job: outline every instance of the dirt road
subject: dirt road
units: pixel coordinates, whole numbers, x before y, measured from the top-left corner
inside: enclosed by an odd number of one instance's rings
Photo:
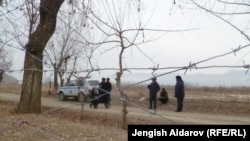
[[[191,113],[183,111],[184,112],[177,112],[165,110],[157,110],[156,114],[151,114],[154,112],[152,111],[148,111],[147,109],[143,109],[135,107],[128,107],[128,116],[136,116],[146,118],[154,118],[157,120],[165,120],[169,122],[167,123],[178,124],[249,124],[250,126],[250,118],[248,117],[243,117],[235,115],[236,116],[220,115],[211,114],[195,113]],[[42,105],[54,108],[54,109],[63,108],[65,107],[74,109],[79,110],[81,109],[81,105],[79,104],[75,101],[59,101],[58,99],[54,98],[50,98],[42,97]],[[88,104],[84,104],[84,110],[94,110],[97,112],[107,112],[120,114],[122,109],[121,105],[112,105],[110,109],[105,109],[104,106],[100,105],[98,109],[91,109]],[[19,101],[20,95],[11,93],[0,93],[0,99],[2,100],[11,101],[15,101],[15,102]]]

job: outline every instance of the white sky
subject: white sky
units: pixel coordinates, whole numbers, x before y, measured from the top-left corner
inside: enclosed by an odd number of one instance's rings
[[[169,9],[169,2],[171,1],[159,0],[154,16],[150,20],[150,24],[148,24],[148,28],[156,28],[177,30],[180,29],[197,28],[197,30],[175,33],[168,33],[160,39],[156,41],[146,44],[142,45],[141,48],[145,54],[149,56],[154,60],[155,64],[154,64],[145,57],[135,48],[130,49],[126,51],[126,55],[124,59],[126,60],[126,65],[132,67],[151,67],[156,66],[158,63],[160,67],[164,67],[179,66],[179,67],[186,66],[191,62],[195,63],[202,60],[231,51],[234,49],[238,48],[239,45],[245,45],[247,42],[244,37],[237,31],[231,27],[229,25],[214,17],[204,13],[198,10],[194,11],[182,11],[175,8],[172,12]],[[241,59],[248,63],[249,55],[242,58],[244,55],[248,54],[250,49],[244,49],[237,53],[237,56],[231,55],[209,61],[206,63],[201,64],[202,66],[213,65],[242,65]],[[216,70],[203,71],[201,72],[210,73],[221,73],[225,72],[225,69],[214,69]],[[110,52],[102,56],[100,60],[104,60],[110,58],[109,56],[114,56],[114,52]],[[99,63],[106,67],[113,65],[109,63]],[[150,5],[145,5],[146,10],[153,7],[147,7]],[[114,61],[114,66],[117,66],[117,62]],[[238,21],[242,23],[243,19]],[[154,10],[150,10],[149,9],[150,13]],[[151,3],[150,6],[154,6]],[[150,36],[149,34],[144,36]],[[170,12],[173,14],[169,15]]]
[[[155,64],[143,55],[135,48],[127,49],[125,55],[124,60],[127,67],[143,67],[141,68],[153,67],[159,64],[159,67],[182,67],[187,66],[190,62],[195,63],[205,59],[232,51],[232,49],[236,49],[240,45],[246,45],[248,42],[240,33],[227,24],[211,15],[207,14],[200,10],[186,10],[180,9],[175,5],[171,11],[170,9],[172,0],[158,0],[158,4],[157,1],[145,0],[144,6],[146,11],[144,16],[146,21],[150,20],[146,27],[150,28],[158,28],[172,30],[179,30],[191,28],[196,28],[196,30],[174,33],[167,33],[158,40],[140,46],[140,49],[155,62]],[[250,48],[240,50],[234,57],[234,54],[212,60],[198,65],[199,66],[222,65],[243,65],[242,60],[244,60],[248,65],[250,58]],[[118,55],[119,49],[117,49],[106,53],[97,58],[97,65],[101,68],[109,68],[111,67],[118,68]],[[19,70],[23,68],[24,52],[19,50],[12,49],[13,51],[14,63],[13,70]],[[215,68],[217,69],[208,69],[187,71],[187,74],[199,73],[216,74],[220,74],[225,72],[229,69]],[[240,18],[231,20],[238,20],[238,24],[246,25],[248,18]],[[109,72],[102,72],[101,77],[105,76],[112,77],[114,76],[115,72],[107,71]],[[19,79],[22,79],[22,72],[16,72],[11,74]],[[170,70],[165,70],[163,71],[157,71],[157,75],[166,72]],[[146,38],[153,35],[145,34]],[[159,36],[163,33],[157,34],[153,37]],[[141,71],[142,72],[151,73],[151,71]],[[139,71],[132,71],[132,73],[138,73]],[[152,11],[154,12],[151,18]],[[96,76],[101,75],[97,73]]]

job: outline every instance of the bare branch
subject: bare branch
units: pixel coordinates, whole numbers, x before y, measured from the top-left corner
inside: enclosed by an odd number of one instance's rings
[[[250,5],[250,4],[241,2],[242,3],[236,2],[231,2],[220,0],[216,0],[218,1],[225,4],[238,5],[245,6],[249,7]]]
[[[231,26],[243,35],[244,35],[246,39],[250,42],[250,38],[244,31],[240,29],[236,26],[230,22],[226,20],[220,16],[215,13],[215,12],[204,7],[199,4],[193,0],[191,1],[198,7],[204,10],[212,15],[213,15],[218,18],[220,19]]]

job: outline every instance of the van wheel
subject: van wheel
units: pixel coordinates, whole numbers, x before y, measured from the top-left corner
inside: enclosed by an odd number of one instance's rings
[[[59,92],[59,99],[60,101],[64,101],[65,99],[64,93],[63,92]]]

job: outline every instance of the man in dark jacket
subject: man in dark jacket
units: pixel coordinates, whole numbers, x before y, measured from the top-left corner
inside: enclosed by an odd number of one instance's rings
[[[105,78],[102,78],[102,80],[99,84],[99,92],[100,98],[99,102],[102,103],[104,103],[105,107],[105,108],[109,108],[108,101],[108,94],[105,92],[107,91],[106,80]]]
[[[110,106],[111,96],[112,85],[110,81],[110,78],[107,78],[106,85],[106,87],[108,94],[107,96],[108,106]]]
[[[182,76],[176,76],[176,80],[175,91],[175,96],[177,99],[177,108],[176,112],[181,112],[183,107],[183,103],[185,95],[185,89],[184,82],[181,77]]]
[[[152,80],[152,83],[147,86],[149,90],[149,109],[156,109],[157,92],[160,90],[160,87],[157,81],[156,82],[156,77],[154,77],[150,80]]]

